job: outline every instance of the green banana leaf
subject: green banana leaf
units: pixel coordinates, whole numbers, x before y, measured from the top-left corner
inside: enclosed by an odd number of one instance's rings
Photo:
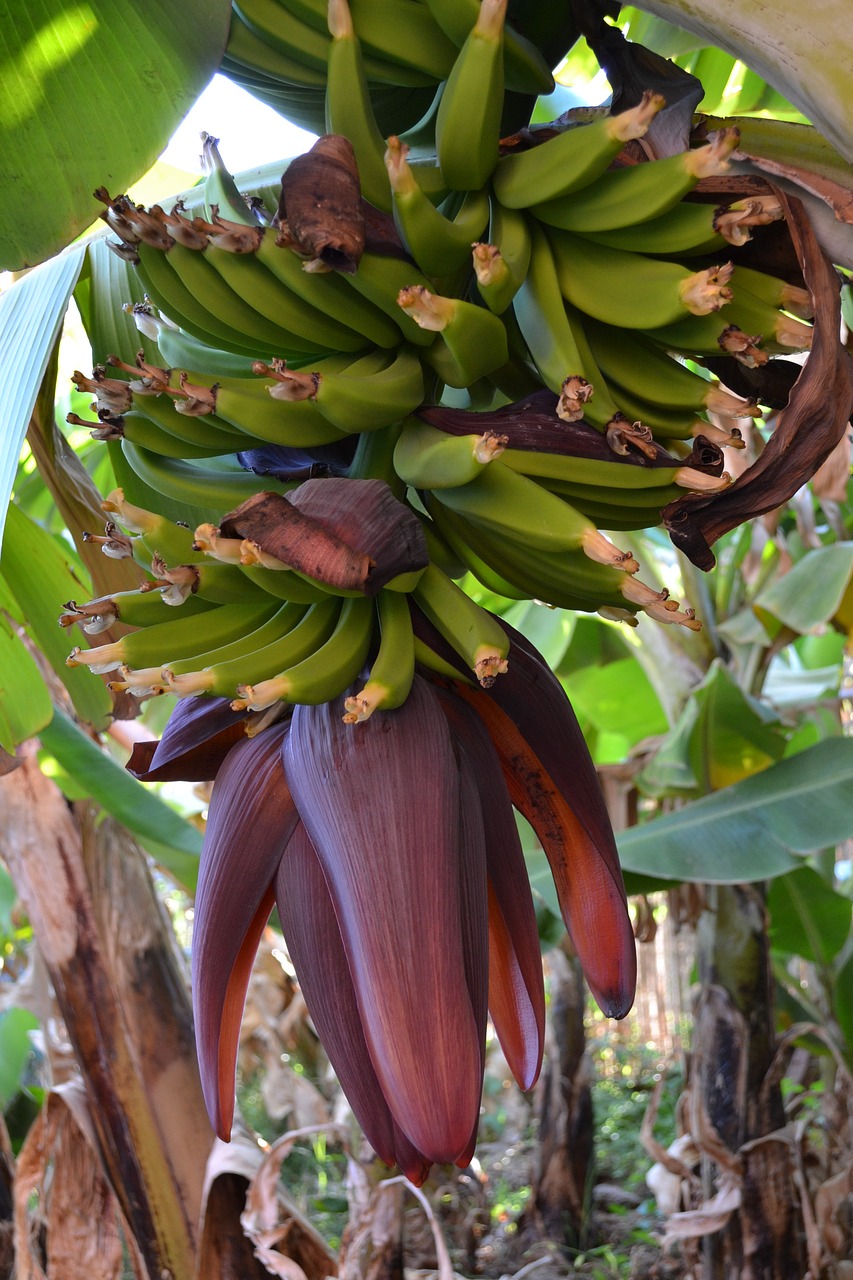
[[[167,872],[190,892],[194,890],[197,877],[197,864],[202,842],[201,834],[153,792],[138,782],[100,748],[62,712],[55,710],[52,720],[39,734],[42,745],[57,761],[63,770],[109,813],[136,835],[144,847]]]
[[[16,628],[4,614],[0,614],[0,707],[0,745],[12,755],[17,745],[38,733],[49,723],[52,712],[50,697],[37,665],[17,632]]]
[[[91,191],[104,184],[116,195],[152,166],[176,127],[216,70],[226,41],[230,12],[230,0],[184,0],[177,5],[164,0],[91,0],[69,5],[57,0],[32,0],[5,5],[0,33],[0,188],[4,192],[0,221],[0,269],[21,270],[56,253],[92,224],[98,210]]]
[[[38,1018],[24,1008],[14,1007],[0,1013],[0,1108],[6,1109],[22,1086],[22,1078],[33,1048],[30,1033],[38,1030],[40,1024]]]
[[[853,542],[842,542],[809,551],[783,576],[776,579],[758,595],[754,603],[755,611],[766,625],[768,614],[794,631],[803,634],[831,620],[836,614],[847,590],[853,570]]]
[[[618,834],[620,858],[626,870],[648,876],[697,882],[732,883],[771,879],[801,866],[800,857],[853,836],[853,740],[838,738],[821,742],[746,779],[700,799],[678,811]]]
[[[768,893],[769,933],[771,945],[774,949],[826,966],[840,951],[849,936],[853,903],[849,897],[835,891],[812,866],[804,866],[773,881]]]
[[[853,142],[849,123],[853,110],[853,29],[837,4],[805,5],[799,0],[779,0],[771,7],[744,3],[740,0],[713,0],[712,4],[697,5],[694,0],[644,0],[636,7],[700,36],[703,42],[718,47],[742,61],[803,113],[848,161],[853,162]]]
[[[61,329],[70,297],[81,270],[85,252],[82,246],[76,246],[29,273],[0,295],[0,460],[0,543],[24,438],[55,343]]]
[[[33,521],[13,503],[8,509],[6,536],[0,558],[0,570],[21,610],[30,634],[67,689],[79,718],[99,729],[105,728],[113,702],[105,684],[83,667],[71,668],[64,665],[74,639],[57,625],[57,616],[63,602],[75,598],[89,599],[91,587],[78,576],[58,540]]]

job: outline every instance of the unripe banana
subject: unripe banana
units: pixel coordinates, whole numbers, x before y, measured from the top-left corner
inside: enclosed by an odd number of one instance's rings
[[[614,229],[631,227],[666,214],[703,178],[718,176],[728,172],[728,157],[738,144],[739,132],[734,128],[716,133],[706,146],[662,158],[606,171],[592,183],[569,196],[532,205],[531,210],[543,223],[577,233],[597,235]]]
[[[441,377],[451,386],[464,387],[506,364],[508,357],[506,330],[499,319],[486,309],[460,299],[442,297],[421,286],[403,288],[398,296],[398,306],[426,331],[439,333],[450,357],[442,367]],[[432,355],[431,351],[424,356],[429,360]]]
[[[561,290],[566,299],[580,310],[605,323],[630,329],[651,329],[676,322],[689,314],[702,316],[717,311],[733,298],[728,284],[733,268],[730,262],[693,273],[679,264],[602,246],[555,229],[549,236]]]
[[[370,670],[367,682],[357,694],[346,698],[344,722],[355,724],[365,722],[376,709],[389,710],[401,706],[409,694],[415,674],[415,650],[409,601],[403,595],[383,590],[375,600],[380,632],[379,648]]]
[[[522,208],[566,195],[587,186],[604,172],[626,142],[643,137],[654,117],[664,104],[662,96],[647,91],[638,105],[615,116],[603,116],[592,123],[569,128],[531,149],[504,156],[495,168],[493,179],[495,194],[504,206]]]
[[[478,239],[487,224],[489,205],[487,192],[479,189],[469,193],[454,220],[445,216],[419,187],[415,173],[407,161],[408,148],[395,135],[388,139],[385,163],[392,192],[395,222],[406,245],[421,271],[428,275],[448,276],[468,263],[472,242]]]
[[[434,626],[474,672],[480,684],[486,688],[490,687],[495,678],[506,671],[509,643],[506,634],[492,615],[478,605],[435,565],[428,565],[413,595],[414,601]]]
[[[506,439],[493,432],[487,432],[481,435],[456,436],[445,433],[415,418],[408,418],[404,424],[394,451],[394,469],[399,477],[415,489],[434,489],[460,486],[468,483],[504,451]]]
[[[291,664],[277,675],[260,681],[241,682],[237,697],[231,704],[234,710],[263,710],[279,701],[314,705],[330,701],[339,696],[358,676],[366,661],[373,633],[374,613],[373,602],[365,597],[345,599],[342,605],[334,631],[319,647],[305,657]]]
[[[504,102],[503,38],[507,0],[482,0],[476,21],[460,51],[445,85],[439,106],[436,124],[436,150],[442,174],[449,186],[458,190],[475,190],[485,186],[497,162],[501,119]]]

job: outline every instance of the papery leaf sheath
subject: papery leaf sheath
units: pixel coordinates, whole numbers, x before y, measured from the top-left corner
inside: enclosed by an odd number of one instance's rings
[[[274,902],[273,882],[280,861],[298,817],[281,765],[281,747],[290,725],[282,722],[252,738],[244,738],[228,755],[217,776],[208,816],[196,897],[192,949],[193,1002],[198,1056],[205,1101],[217,1135],[228,1140],[233,1117],[235,1068],[240,1027],[247,986],[257,946]]]
[[[432,688],[418,677],[404,706],[353,726],[343,724],[344,697],[320,706],[296,706],[285,752],[285,767],[300,813],[321,861],[339,922],[371,1058],[395,1120],[430,1162],[453,1161],[466,1149],[479,1111],[481,1059],[476,1024],[469,997],[461,937],[458,838],[459,779],[449,731]]]
[[[421,1186],[431,1167],[394,1123],[372,1064],[359,1015],[347,957],[323,870],[302,822],[296,826],[284,854],[275,881],[276,903],[287,945],[309,1013],[343,1090],[364,1133],[378,1155],[390,1166],[397,1162],[410,1181]]]
[[[590,988],[603,1011],[613,1017],[625,1016],[633,1001],[636,981],[636,950],[612,829],[590,755],[563,687],[531,645],[507,627],[513,641],[509,672],[488,692],[458,685],[458,693],[480,714],[500,757],[512,802],[532,825],[548,858],[566,925],[579,955]]]
[[[228,698],[180,698],[172,712],[159,741],[135,743],[127,770],[141,781],[208,781],[216,777],[218,770],[233,746],[245,737],[246,714],[234,713]]]
[[[462,740],[472,766],[473,784],[478,792],[484,828],[488,890],[489,1011],[510,1069],[523,1091],[532,1088],[540,1071],[544,1041],[545,1007],[541,954],[534,906],[515,817],[497,751],[479,717],[463,702],[451,692],[441,692],[442,706],[455,735]],[[474,802],[466,796],[462,805]]]

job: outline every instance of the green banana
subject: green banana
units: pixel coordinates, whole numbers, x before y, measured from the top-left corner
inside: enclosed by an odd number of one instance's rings
[[[374,610],[372,601],[363,596],[343,600],[334,630],[325,641],[301,659],[292,660],[275,676],[258,680],[254,678],[240,683],[237,697],[231,704],[233,710],[263,710],[279,701],[316,705],[336,698],[357,678],[366,661],[373,635]]]
[[[247,654],[255,655],[274,645],[292,643],[291,637],[298,624],[309,615],[309,607],[300,602],[272,603],[272,614],[261,620],[255,627],[247,628],[224,643],[208,642],[205,634],[200,634],[195,653],[182,657],[176,654],[166,660],[160,659],[163,680],[168,689],[182,697],[197,693],[212,693],[217,689],[223,690],[218,696],[233,696],[239,677],[239,664],[245,661]],[[315,625],[323,617],[321,612],[314,620]],[[222,675],[210,675],[214,670]]]
[[[369,4],[352,4],[356,31],[365,49],[365,68],[369,80],[395,85],[426,86],[444,78],[452,63],[452,47],[448,49],[434,23],[426,23],[418,16],[412,20],[423,48],[415,50],[412,35],[398,48],[390,37],[400,37],[409,6],[385,0],[379,5],[371,0]],[[325,72],[330,42],[324,2],[319,11],[316,5],[307,6],[306,2],[281,4],[271,0],[241,0],[233,6],[256,35],[273,49],[301,61],[311,69]]]
[[[237,354],[213,347],[181,329],[161,322],[157,332],[156,343],[164,363],[173,368],[195,370],[202,376],[251,377],[255,357]]]
[[[115,642],[87,650],[75,648],[67,661],[68,666],[86,665],[98,674],[117,669],[123,665],[134,667],[148,667],[158,662],[166,652],[177,658],[197,654],[200,641],[211,646],[217,646],[260,625],[276,611],[275,601],[224,604],[214,608],[206,614],[203,626],[195,616],[182,613],[172,619],[129,633]]]
[[[490,205],[489,244],[473,244],[473,258],[478,290],[489,309],[499,314],[505,312],[528,275],[532,248],[531,235],[526,218],[522,211],[508,209],[492,198]]]
[[[744,266],[735,264],[731,282],[736,299],[742,291],[759,299],[770,307],[789,312],[801,320],[812,320],[814,315],[814,304],[809,291],[770,274]]]
[[[395,136],[390,136],[385,154],[385,164],[392,193],[395,222],[406,245],[421,271],[432,276],[448,276],[468,263],[472,244],[484,230],[489,216],[489,203],[487,191],[480,189],[468,192],[455,219],[446,217],[420,188],[414,172],[406,159],[408,148]]]
[[[417,346],[430,346],[434,340],[435,334],[423,329],[398,308],[397,301],[400,290],[413,285],[430,287],[430,281],[412,264],[400,258],[365,252],[361,258],[356,272],[339,277],[360,296],[368,300],[395,321],[403,339]]]
[[[247,25],[233,4],[226,48],[226,65],[234,64],[254,73],[259,72],[274,82],[281,81],[293,86],[322,89],[325,82],[324,72],[314,66],[310,66],[302,59],[283,52],[281,48],[275,48],[259,37],[253,29]]]
[[[72,425],[90,428],[90,435],[93,440],[105,442],[126,439],[135,445],[160,456],[178,459],[198,459],[219,456],[234,449],[233,439],[229,439],[228,445],[224,449],[221,444],[199,445],[177,437],[154,421],[151,416],[136,410],[131,410],[118,417],[93,421],[82,419],[79,415],[71,413],[66,415],[66,422]]]
[[[193,290],[174,268],[178,258],[170,254],[141,243],[136,246],[139,273],[143,287],[154,303],[169,319],[197,340],[207,345],[220,347],[229,352],[254,358],[270,358],[277,353],[274,345],[270,346],[265,342],[260,343],[226,322],[197,299]],[[182,246],[177,245],[173,248],[180,250]],[[193,250],[184,250],[191,255]]]
[[[502,156],[494,170],[493,182],[496,198],[507,207],[523,208],[569,194],[587,186],[604,173],[626,142],[643,137],[655,116],[665,103],[661,96],[647,91],[637,106],[616,115],[605,115],[591,123],[568,128],[529,150]]]
[[[528,598],[526,592],[520,589],[505,578],[475,551],[468,539],[459,532],[452,512],[445,508],[434,498],[428,498],[430,514],[442,538],[459,561],[460,568],[472,574],[482,586],[496,594],[512,600]],[[464,573],[448,575],[454,577],[463,577]]]
[[[280,379],[281,396],[286,402],[292,397],[298,403],[305,399],[316,405],[320,412],[337,430],[339,434],[375,431],[397,422],[415,409],[422,402],[424,395],[423,370],[417,354],[409,347],[402,346],[390,356],[383,352],[380,366],[371,355],[335,374],[282,372],[277,375]],[[270,392],[276,399],[279,388],[273,387]]]
[[[733,267],[728,263],[693,272],[677,263],[602,246],[554,229],[549,236],[561,291],[566,300],[583,312],[605,323],[629,329],[652,329],[678,321],[688,314],[703,315],[717,311],[733,298],[728,283]]]
[[[244,435],[214,414],[207,415],[202,419],[180,412],[168,395],[160,393],[156,395],[135,395],[134,410],[143,414],[180,441],[202,448],[206,447],[209,456],[218,453],[232,453],[246,445]]]
[[[747,418],[761,415],[754,404],[721,388],[717,379],[706,379],[695,373],[639,333],[618,329],[588,319],[585,328],[596,362],[609,381],[621,390],[615,396],[630,417],[634,410],[623,403],[621,391],[629,391],[650,404],[655,404],[668,411],[676,409],[696,413],[708,411],[726,416]]]
[[[159,514],[128,502],[121,488],[116,488],[101,502],[102,510],[117,517],[119,522],[137,536],[132,539],[133,557],[147,569],[153,557],[158,555],[170,563],[191,563],[204,561],[203,554],[193,551],[193,532],[184,525],[178,524]]]
[[[750,228],[778,220],[782,215],[781,206],[774,197],[754,197],[721,207],[710,204],[682,201],[660,216],[607,231],[592,229],[586,231],[587,237],[603,245],[651,255],[674,257],[725,251],[727,245],[741,246],[750,240]]]
[[[504,30],[504,49],[505,79],[507,88],[524,94],[547,95],[554,91],[554,82],[550,67],[536,47],[507,24]],[[462,48],[479,17],[479,0],[426,0],[426,4],[437,23],[458,48]]]
[[[204,253],[204,257],[236,295],[247,304],[261,321],[274,326],[273,333],[280,336],[278,349],[284,357],[295,352],[312,353],[338,351],[357,351],[366,344],[363,335],[342,324],[287,288],[279,278],[266,269],[256,254],[229,251],[211,243]],[[257,242],[267,238],[267,233],[259,227]]]
[[[158,555],[152,559],[151,570],[156,582],[149,588],[160,590],[166,603],[175,606],[180,606],[190,597],[197,595],[216,604],[228,604],[240,602],[262,602],[268,600],[267,593],[236,566],[212,561],[203,556],[202,561],[169,565]]]
[[[416,489],[433,489],[461,486],[472,480],[504,450],[506,438],[490,431],[480,435],[452,435],[439,430],[416,418],[408,418],[404,423],[394,451],[394,469],[401,479]]]
[[[181,376],[181,398],[176,402],[183,412],[200,415],[214,414],[252,439],[294,447],[307,448],[334,442],[343,438],[343,431],[332,424],[312,399],[288,400],[272,394],[280,387],[287,387],[294,378],[307,379],[314,386],[316,371],[295,375],[279,369],[276,363],[270,366],[257,362],[272,381],[252,382],[241,379],[223,379],[211,386],[193,383]],[[323,376],[333,377],[333,372]]]
[[[442,527],[446,531],[455,530],[458,543],[470,548],[469,560],[476,556],[485,568],[489,589],[496,590],[502,580],[506,581],[519,598],[540,600],[553,606],[586,612],[596,612],[601,606],[618,607],[623,604],[620,588],[623,579],[630,579],[631,575],[593,562],[579,552],[546,552],[498,533],[484,524],[470,520],[456,512],[445,509]],[[439,505],[437,497],[431,497],[427,504],[430,510]],[[479,579],[479,569],[473,568],[475,574]]]
[[[810,325],[777,311],[740,290],[738,296],[729,303],[724,315],[686,316],[676,322],[646,331],[646,336],[663,347],[692,359],[706,355],[719,355],[721,350],[751,366],[766,363],[769,355],[794,350],[807,350],[811,343],[812,331]]]
[[[372,103],[359,40],[356,34],[347,0],[330,0],[328,7],[328,24],[332,39],[328,57],[325,109],[327,132],[342,134],[352,143],[356,158],[362,195],[374,206],[387,212],[391,212],[392,202],[384,160],[385,141],[378,127]]]
[[[165,253],[169,264],[194,299],[196,316],[201,318],[202,333],[196,334],[204,339],[204,332],[216,335],[214,326],[219,324],[219,316],[228,316],[228,325],[243,335],[244,347],[256,343],[259,355],[268,352],[283,358],[315,351],[316,342],[291,331],[262,314],[233,287],[236,271],[231,280],[225,279],[224,271],[242,270],[238,258],[224,250],[214,250],[214,245],[204,251],[188,248],[175,242]],[[354,349],[363,344],[361,340],[353,337]],[[258,281],[257,272],[250,267],[248,273]],[[150,273],[150,264],[146,263],[146,268]]]
[[[442,347],[447,355],[437,370],[445,382],[454,387],[466,387],[508,362],[508,352],[506,330],[498,317],[486,309],[458,298],[443,297],[422,286],[402,288],[398,296],[398,306],[426,331],[440,334]],[[423,357],[430,363],[435,357],[435,348],[430,348]]]
[[[436,151],[442,174],[450,187],[459,190],[475,190],[485,186],[498,161],[504,93],[503,36],[508,0],[482,0],[476,20],[458,54],[445,84],[436,119]]]
[[[281,491],[281,483],[266,480],[245,471],[237,465],[214,467],[210,458],[206,467],[194,462],[162,457],[139,448],[126,439],[121,442],[122,453],[137,476],[148,486],[164,496],[177,502],[205,509],[227,511],[266,487]]]
[[[96,635],[110,628],[118,622],[137,627],[146,627],[162,623],[174,616],[173,610],[163,599],[158,591],[140,589],[135,591],[119,592],[79,605],[74,601],[67,602],[64,607],[68,611],[60,616],[60,625],[66,627],[79,622],[87,634]],[[197,615],[213,611],[217,607],[213,602],[191,595],[185,602],[184,607],[188,614]]]
[[[401,337],[400,326],[396,318],[351,287],[352,276],[343,277],[335,272],[309,272],[304,269],[305,261],[288,246],[279,243],[280,233],[271,228],[265,228],[255,252],[256,259],[292,293],[325,315],[361,335],[361,347],[376,345],[385,349],[397,345]]]
[[[647,490],[679,485],[679,475],[687,469],[694,475],[694,470],[675,460],[671,466],[651,466],[639,461],[630,462],[613,453],[611,460],[514,448],[507,448],[501,456],[503,466],[544,483],[558,481],[583,489],[589,488],[611,494],[613,503],[618,503],[620,494],[632,501]]]
[[[413,600],[437,630],[473,671],[480,684],[485,688],[490,687],[497,676],[506,672],[509,643],[506,633],[495,617],[479,606],[450,578],[435,565],[429,564],[412,594]]]
[[[604,172],[592,183],[568,196],[531,205],[531,211],[541,221],[551,226],[582,234],[603,232],[630,227],[664,215],[681,201],[700,179],[722,175],[729,170],[728,157],[738,144],[739,134],[734,128],[717,132],[705,146],[659,159],[643,162]]]
[[[415,650],[409,601],[403,595],[384,590],[375,598],[380,634],[379,646],[366,683],[359,693],[346,698],[344,722],[353,724],[362,723],[377,709],[389,710],[401,706],[410,692],[415,672]]]
[[[470,520],[476,521],[497,532],[531,547],[551,552],[578,550],[600,563],[614,566],[626,572],[635,572],[638,566],[629,553],[622,552],[601,535],[589,519],[580,514],[568,503],[546,490],[534,480],[496,460],[465,486],[436,490],[437,500]]]
[[[619,410],[598,370],[581,322],[574,310],[565,306],[551,249],[541,229],[534,224],[531,228],[531,254],[528,273],[513,301],[513,311],[521,335],[545,385],[561,396],[557,412],[569,422],[583,418],[602,430],[619,415]]]

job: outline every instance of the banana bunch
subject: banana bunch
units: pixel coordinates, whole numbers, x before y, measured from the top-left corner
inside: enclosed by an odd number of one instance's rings
[[[810,345],[810,294],[741,260],[743,246],[783,213],[773,196],[755,196],[718,207],[700,196],[727,168],[738,132],[723,129],[705,144],[665,159],[634,163],[630,145],[644,136],[664,100],[649,92],[630,110],[500,141],[508,92],[548,89],[547,63],[506,21],[506,0],[244,0],[235,6],[227,59],[280,93],[295,87],[321,96],[329,133],[286,172],[277,213],[246,200],[207,137],[201,207],[145,208],[98,190],[117,252],[135,264],[148,299],[133,317],[159,350],[162,364],[125,351],[74,382],[93,397],[92,435],[109,442],[137,511],[162,499],[157,538],[132,524],[127,548],[152,571],[148,588],[168,604],[208,601],[228,637],[193,648],[192,627],[156,620],[120,654],[75,655],[74,661],[115,662],[134,692],[216,693],[245,710],[338,695],[370,659],[380,664],[350,712],[357,719],[403,698],[414,660],[441,674],[492,680],[507,658],[500,636],[453,581],[469,572],[491,591],[634,622],[638,612],[697,630],[694,613],[640,582],[637,562],[598,531],[647,528],[683,493],[712,493],[727,486],[722,447],[743,447],[742,430],[761,407],[727,390],[702,364],[722,350],[749,364]],[[336,475],[380,478],[421,524],[431,564],[373,596],[339,590],[249,541],[221,531],[225,513],[263,492],[290,495],[331,456]],[[405,110],[381,109],[376,86],[421,104],[427,121],[413,132]],[[302,210],[336,209],[338,224],[306,230]],[[356,184],[343,227],[336,199],[348,184]],[[431,626],[432,646],[410,618]]]

